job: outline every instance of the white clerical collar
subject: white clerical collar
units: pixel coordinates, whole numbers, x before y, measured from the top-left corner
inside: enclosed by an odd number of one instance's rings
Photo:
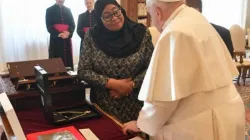
[[[177,8],[170,16],[166,22],[164,24],[162,28],[164,31],[165,26],[166,28],[167,26],[176,16],[180,11],[186,7],[188,7],[184,4],[183,4]]]
[[[93,12],[91,11],[93,10],[88,10],[89,13]]]

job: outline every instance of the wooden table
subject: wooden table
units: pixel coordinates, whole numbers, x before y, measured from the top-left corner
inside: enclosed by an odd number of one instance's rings
[[[5,87],[1,89],[8,90],[7,94],[15,110],[24,132],[26,134],[43,131],[60,127],[65,127],[63,126],[54,126],[50,124],[45,120],[41,111],[40,106],[41,102],[39,93],[35,90],[27,91],[16,91],[12,88],[13,89],[9,89]],[[122,133],[121,128],[121,123],[113,117],[107,113],[101,110],[102,109],[95,104],[94,105],[98,108],[102,115],[101,118],[94,119],[86,121],[81,121],[70,124],[74,126],[78,129],[86,128],[90,128],[101,140],[126,140],[137,135],[132,135],[126,136]],[[86,89],[83,83],[79,83],[77,84],[71,84],[63,86],[57,87],[53,87],[51,90],[52,97],[55,104],[60,106],[64,102],[71,103],[67,101],[80,102],[85,101],[85,94],[71,94],[73,95],[65,94],[60,94],[60,91],[75,89]],[[1,137],[1,140],[7,140],[4,132]],[[0,82],[0,90],[2,85],[3,83]],[[6,81],[6,79],[3,80]]]

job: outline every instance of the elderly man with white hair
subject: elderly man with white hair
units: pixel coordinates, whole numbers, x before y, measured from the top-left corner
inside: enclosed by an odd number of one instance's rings
[[[154,140],[244,140],[245,114],[243,102],[232,81],[233,77],[238,74],[237,70],[222,40],[211,25],[198,11],[183,4],[182,0],[147,0],[147,6],[153,23],[161,33],[157,43],[148,69],[143,82],[139,95],[139,99],[144,101],[144,105],[140,112],[138,119],[124,124],[123,128],[124,134],[128,131],[137,132],[145,132]]]

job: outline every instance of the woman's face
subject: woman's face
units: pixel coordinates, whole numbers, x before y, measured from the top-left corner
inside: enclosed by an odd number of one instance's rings
[[[107,4],[109,5],[106,5],[103,11],[102,16],[102,21],[104,25],[107,29],[112,31],[116,31],[120,30],[123,26],[124,22],[124,17],[121,11],[121,9],[116,6],[112,4]]]

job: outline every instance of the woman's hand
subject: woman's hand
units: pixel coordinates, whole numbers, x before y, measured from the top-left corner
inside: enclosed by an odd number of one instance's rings
[[[114,90],[110,90],[109,92],[111,97],[117,99],[119,99],[121,97],[119,93],[118,95],[118,92]]]
[[[131,78],[117,80],[112,78],[110,78],[106,86],[109,90],[110,88],[110,93],[112,97],[118,98],[119,95],[119,99],[121,96],[127,96],[132,93],[134,85],[134,83]]]

